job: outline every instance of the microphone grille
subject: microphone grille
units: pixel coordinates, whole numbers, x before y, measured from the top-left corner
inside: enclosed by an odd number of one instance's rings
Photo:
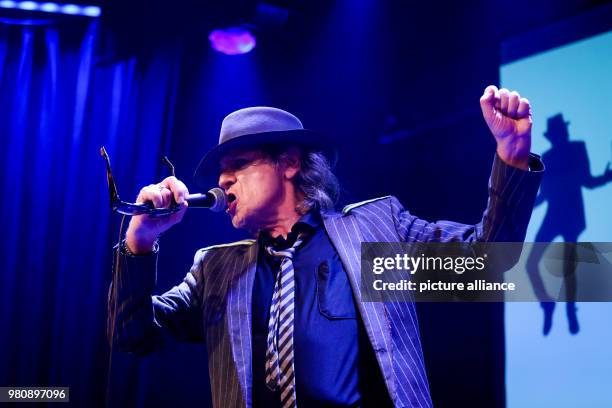
[[[224,211],[227,207],[227,200],[226,196],[224,192],[221,188],[216,187],[208,191],[214,198],[214,203],[209,209],[214,212],[219,212]]]

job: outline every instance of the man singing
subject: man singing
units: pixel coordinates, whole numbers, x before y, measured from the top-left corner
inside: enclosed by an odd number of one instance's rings
[[[498,145],[489,184],[489,200],[481,222],[473,226],[445,221],[430,223],[409,214],[394,197],[377,198],[345,207],[342,213],[333,212],[339,185],[329,166],[335,152],[320,134],[304,129],[297,117],[279,109],[264,107],[247,108],[229,114],[222,123],[219,144],[204,156],[196,173],[196,181],[204,186],[207,177],[215,177],[227,196],[232,226],[252,232],[254,239],[200,249],[196,254],[193,265],[183,282],[161,295],[152,295],[155,284],[158,236],[181,220],[188,206],[185,198],[189,191],[182,182],[172,176],[141,190],[137,202],[151,202],[156,208],[165,208],[176,202],[182,209],[173,215],[157,218],[141,215],[132,217],[124,240],[119,248],[118,267],[109,298],[109,338],[121,350],[143,353],[154,350],[164,330],[181,340],[206,343],[214,407],[376,406],[432,407],[422,352],[414,303],[361,302],[360,286],[360,243],[365,242],[523,241],[543,170],[540,159],[530,154],[532,117],[529,102],[517,93],[489,85],[480,100],[484,118]]]

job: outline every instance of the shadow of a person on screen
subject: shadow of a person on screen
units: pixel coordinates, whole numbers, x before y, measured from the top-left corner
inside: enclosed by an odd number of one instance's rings
[[[593,189],[604,185],[612,180],[612,171],[608,162],[604,174],[592,177],[585,143],[581,141],[569,141],[568,124],[560,113],[548,118],[547,129],[544,134],[553,146],[542,157],[547,169],[547,174],[543,179],[540,191],[535,202],[535,207],[547,201],[548,207],[542,224],[535,238],[535,242],[549,243],[559,236],[567,243],[575,243],[586,226],[582,187]],[[539,263],[548,245],[533,246],[527,262],[527,271],[536,295],[540,301],[544,314],[543,334],[547,336],[552,327],[552,317],[556,302],[547,294],[539,269]],[[566,310],[570,334],[575,334],[579,332],[576,303],[576,282],[575,271],[577,262],[575,245],[565,245],[563,257],[563,278],[566,291]]]

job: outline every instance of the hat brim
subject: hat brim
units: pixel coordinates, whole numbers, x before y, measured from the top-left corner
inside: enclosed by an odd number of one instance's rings
[[[333,167],[337,160],[337,149],[329,139],[320,133],[306,129],[295,129],[297,130],[265,132],[243,135],[227,141],[216,146],[204,155],[197,168],[194,175],[194,182],[203,188],[210,188],[210,184],[216,182],[220,172],[220,160],[228,153],[234,150],[240,150],[260,147],[266,145],[294,145],[311,150],[322,152],[327,158]]]

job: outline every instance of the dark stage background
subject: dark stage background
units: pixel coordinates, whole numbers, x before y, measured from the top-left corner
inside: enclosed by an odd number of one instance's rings
[[[134,198],[140,187],[166,177],[159,157],[166,153],[176,166],[178,176],[195,190],[191,176],[202,154],[216,142],[221,119],[232,110],[251,105],[269,105],[287,109],[301,118],[306,127],[326,132],[341,147],[337,172],[344,188],[340,205],[384,195],[395,194],[411,212],[427,220],[446,219],[478,223],[487,198],[486,186],[495,146],[480,113],[478,98],[487,84],[498,84],[500,44],[503,39],[574,15],[604,3],[600,1],[530,2],[523,0],[510,3],[499,1],[432,3],[396,1],[269,1],[288,8],[290,16],[283,26],[259,31],[257,47],[248,55],[226,56],[211,50],[207,37],[208,30],[249,14],[254,1],[229,1],[213,6],[185,0],[173,2],[124,0],[101,2],[102,19],[0,10],[0,180],[4,193],[0,214],[3,229],[0,262],[0,385],[70,386],[72,403],[84,406],[131,406],[206,406],[210,403],[206,357],[201,346],[170,343],[162,353],[144,358],[111,353],[105,339],[106,296],[111,277],[112,247],[119,230],[119,217],[110,214],[103,162],[97,150],[106,144],[123,199]],[[419,320],[434,405],[442,407],[501,407],[505,405],[503,304],[418,304]],[[245,237],[232,229],[226,217],[190,209],[182,222],[162,237],[157,290],[164,291],[182,279],[199,247]]]

